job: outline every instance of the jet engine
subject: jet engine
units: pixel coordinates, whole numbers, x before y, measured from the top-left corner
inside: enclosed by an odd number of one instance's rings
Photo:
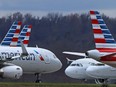
[[[0,71],[0,77],[3,78],[17,79],[18,79],[23,75],[23,71],[21,67],[15,65],[13,66],[6,66],[1,68]]]
[[[87,57],[93,58],[97,60],[100,60],[101,55],[99,51],[97,50],[90,50],[86,52],[86,56],[89,56]]]
[[[95,79],[95,83],[98,84],[103,84],[104,83],[106,79]]]

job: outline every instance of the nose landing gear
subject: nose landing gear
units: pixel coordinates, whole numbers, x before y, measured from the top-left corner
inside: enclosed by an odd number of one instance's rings
[[[41,83],[41,74],[39,73],[35,73],[36,79],[35,83]]]

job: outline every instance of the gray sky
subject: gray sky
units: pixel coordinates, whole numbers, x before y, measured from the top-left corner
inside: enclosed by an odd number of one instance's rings
[[[32,15],[39,16],[43,16],[47,14],[47,13],[54,12],[61,13],[65,15],[67,14],[74,13],[88,13],[90,9],[91,10],[97,10],[111,17],[116,17],[116,0],[0,0],[0,17],[3,16],[5,16],[11,14],[15,12],[20,12],[24,14],[27,13],[31,13]]]

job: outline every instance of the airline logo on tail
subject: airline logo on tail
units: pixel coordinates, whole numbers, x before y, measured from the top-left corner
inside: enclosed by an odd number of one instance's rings
[[[22,22],[18,21],[19,22],[14,22],[10,28],[8,32],[5,37],[1,43],[1,45],[6,46],[16,46],[17,44],[19,35]]]
[[[19,20],[18,22],[14,22],[8,32],[5,37],[1,43],[1,46],[14,46],[12,47],[20,46],[21,48],[21,42],[19,41],[23,41],[23,43],[25,46],[26,48],[28,46],[30,35],[32,27],[32,25],[25,25],[20,33],[21,24],[22,24]]]
[[[101,16],[99,12],[97,11],[90,11],[91,20],[92,24],[93,31],[94,33],[94,37],[95,41],[96,49],[102,52],[116,52],[116,42],[110,32],[108,28],[107,27],[107,26]]]
[[[25,25],[22,30],[19,37],[17,46],[21,46],[20,40],[21,41],[23,41],[23,43],[27,48],[29,41],[30,35],[32,27],[32,25]]]

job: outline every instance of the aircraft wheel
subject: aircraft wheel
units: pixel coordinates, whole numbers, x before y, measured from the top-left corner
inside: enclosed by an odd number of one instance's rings
[[[36,82],[35,80],[36,83],[41,83],[41,74],[37,73],[35,74],[36,78]]]

